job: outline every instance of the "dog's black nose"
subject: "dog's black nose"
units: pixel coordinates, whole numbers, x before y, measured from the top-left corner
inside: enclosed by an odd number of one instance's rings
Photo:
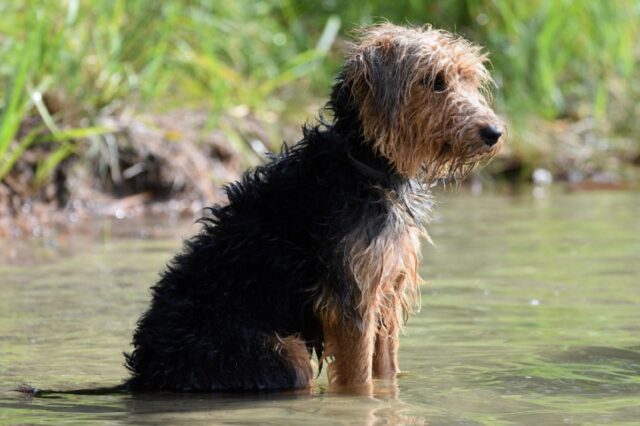
[[[491,147],[496,144],[502,134],[502,132],[496,127],[491,125],[487,125],[480,129],[480,135],[485,144]]]

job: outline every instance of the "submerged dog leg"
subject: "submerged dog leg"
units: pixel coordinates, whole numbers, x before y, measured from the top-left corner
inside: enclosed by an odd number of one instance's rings
[[[375,323],[372,311],[363,321],[361,329],[347,320],[337,321],[327,319],[323,320],[323,331],[325,339],[325,357],[332,360],[328,367],[328,374],[330,389],[334,391],[370,394],[372,390],[372,365],[375,335]]]
[[[387,379],[393,379],[399,371],[397,356],[398,348],[398,337],[399,333],[397,327],[393,327],[388,330],[381,326],[376,334],[375,340],[372,369],[374,378]]]

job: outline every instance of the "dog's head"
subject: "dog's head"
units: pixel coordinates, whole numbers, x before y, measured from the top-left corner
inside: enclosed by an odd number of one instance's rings
[[[427,180],[463,176],[480,161],[491,157],[498,152],[504,139],[505,126],[490,107],[490,76],[484,64],[488,58],[480,48],[463,39],[446,32],[429,27],[409,28],[386,24],[380,24],[359,30],[357,43],[353,45],[334,89],[331,102],[338,121],[343,110],[356,110],[362,123],[362,133],[378,152],[389,160],[399,173],[409,177],[421,177]]]

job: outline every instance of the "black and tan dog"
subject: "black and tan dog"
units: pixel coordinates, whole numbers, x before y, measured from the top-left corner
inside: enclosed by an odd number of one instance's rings
[[[227,186],[228,205],[212,207],[200,233],[186,242],[183,252],[175,257],[153,290],[151,307],[140,319],[126,363],[132,374],[128,386],[133,390],[210,391],[309,388],[312,382],[311,358],[314,351],[321,360],[329,361],[329,379],[332,389],[370,389],[373,377],[394,377],[397,371],[398,332],[417,300],[419,244],[431,203],[428,188],[437,180],[461,177],[480,161],[494,155],[501,146],[503,126],[486,101],[490,77],[483,63],[487,59],[479,48],[462,39],[431,28],[407,28],[384,24],[363,29],[334,85],[328,106],[333,120],[304,129],[304,139],[267,164],[245,174],[242,181]]]

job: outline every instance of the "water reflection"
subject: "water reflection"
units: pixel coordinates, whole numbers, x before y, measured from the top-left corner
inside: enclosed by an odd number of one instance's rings
[[[32,423],[189,424],[234,423],[274,424],[299,423],[326,424],[370,424],[595,423],[636,421],[640,416],[640,255],[640,195],[633,193],[558,194],[550,191],[543,200],[527,196],[509,197],[487,194],[477,197],[445,194],[429,231],[438,246],[425,246],[423,274],[431,283],[422,290],[422,311],[412,318],[401,341],[400,365],[403,370],[396,383],[377,382],[374,397],[328,394],[326,377],[320,376],[311,394],[217,395],[59,395],[55,397],[26,399],[8,390],[25,381],[49,390],[115,386],[126,377],[122,356],[128,346],[134,323],[148,302],[148,290],[163,266],[179,246],[181,237],[197,229],[190,220],[178,226],[113,221],[88,236],[67,235],[55,244],[23,240],[1,245],[0,256],[0,424]]]

